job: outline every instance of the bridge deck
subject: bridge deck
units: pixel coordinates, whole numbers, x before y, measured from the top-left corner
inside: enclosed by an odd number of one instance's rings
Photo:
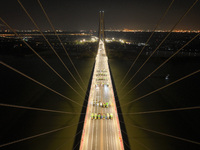
[[[110,73],[108,65],[108,60],[106,55],[105,48],[103,41],[100,40],[99,45],[98,52],[96,57],[96,61],[93,75],[91,87],[87,109],[85,119],[83,131],[81,140],[80,149],[81,150],[122,150],[124,149],[119,122],[113,91],[113,90]],[[100,113],[103,118],[100,119],[93,117],[93,120],[91,116],[93,112],[94,115]],[[103,116],[104,113],[107,117],[107,113],[112,114],[113,114],[113,119],[104,117]],[[101,103],[106,103],[106,101],[109,105],[108,108],[101,106]]]

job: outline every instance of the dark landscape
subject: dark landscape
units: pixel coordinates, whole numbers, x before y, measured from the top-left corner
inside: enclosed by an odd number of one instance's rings
[[[160,91],[121,108],[124,119],[131,148],[139,150],[147,149],[160,150],[199,150],[199,145],[153,133],[142,130],[131,126],[133,124],[160,132],[195,141],[199,141],[200,137],[200,121],[199,110],[188,110],[147,114],[129,115],[125,113],[141,112],[145,111],[167,109],[186,107],[199,106],[199,84],[200,82],[199,73],[192,76]],[[122,105],[180,78],[199,69],[200,65],[200,54],[199,37],[186,47],[166,64],[157,71],[131,93],[124,97],[124,94],[132,88],[181,47],[192,37],[198,33],[173,33],[135,77],[131,83],[122,91],[121,81],[136,57],[142,48],[141,43],[145,43],[150,34],[149,32],[128,33],[116,32],[106,32],[107,38],[122,39],[131,43],[127,44],[116,41],[106,44],[109,63],[117,91],[120,104]],[[74,140],[80,115],[71,115],[14,108],[4,107],[0,106],[0,127],[1,131],[0,138],[0,145],[9,142],[37,134],[68,125],[77,124],[72,127],[57,132],[14,144],[1,148],[3,150],[14,150],[18,149],[31,150],[39,150],[44,149],[53,150],[72,149]],[[0,73],[1,75],[1,86],[0,103],[13,104],[17,105],[80,113],[82,108],[73,103],[38,85],[9,69],[1,65]],[[61,80],[35,55],[17,38],[12,37],[0,37],[0,60],[13,67],[74,100],[82,104],[84,100],[73,91]],[[87,42],[83,43],[77,42],[83,39],[89,39],[93,36],[97,36],[95,32],[90,35],[85,36],[63,35],[61,40],[66,40],[65,46],[79,72],[84,81],[88,85],[94,63],[97,50],[97,42]],[[72,79],[69,74],[40,36],[30,36],[27,41],[40,55],[72,85],[85,97],[85,94]],[[167,33],[155,33],[155,35],[145,49],[124,82],[126,83],[148,57]],[[58,53],[73,73],[75,73],[64,51],[58,41],[52,36],[48,36]],[[165,79],[169,73],[169,79]]]

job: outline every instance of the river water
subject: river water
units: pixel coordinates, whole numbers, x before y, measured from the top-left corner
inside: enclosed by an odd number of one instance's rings
[[[65,149],[72,149],[75,133],[76,135],[77,126],[79,119],[79,115],[74,115],[46,112],[5,107],[0,106],[0,144],[4,144],[13,141],[45,132],[66,126],[76,124],[73,126],[63,130],[36,138],[17,143],[1,148],[3,150],[16,150],[20,149],[27,150],[40,150],[44,149],[48,150]],[[73,112],[81,112],[82,107],[71,102],[41,86],[5,67],[1,65],[0,68],[1,80],[0,89],[1,87],[0,103],[13,104],[15,105],[28,106],[62,111]],[[43,62],[33,55],[23,57],[1,56],[2,61],[24,73],[75,101],[78,103],[83,104],[84,98],[80,97],[47,67]],[[50,52],[45,52],[42,56],[68,83],[84,97],[86,93],[82,91],[56,57]],[[94,58],[78,59],[74,58],[73,61],[84,81],[86,85],[88,84],[94,62]],[[80,80],[76,74],[66,55],[62,53],[61,56],[65,63],[80,83],[82,85]]]
[[[200,106],[199,88],[200,82],[199,73],[162,90],[128,105],[123,106],[122,110],[125,121],[131,149],[136,150],[142,150],[146,149],[157,150],[199,150],[199,145],[192,143],[139,129],[130,125],[136,125],[145,128],[187,139],[199,142],[200,136],[200,114],[199,110],[191,110],[134,115],[127,115],[126,113],[140,112],[153,110],[168,109],[184,107]],[[111,58],[109,61],[114,80],[118,93],[120,104],[123,105],[133,100],[182,77],[199,69],[200,65],[200,59],[196,57],[176,57],[166,64],[128,95],[123,98],[124,94],[138,83],[167,58],[156,57],[152,58],[138,73],[130,84],[122,91],[123,86],[137,70],[142,64],[146,58],[144,56],[138,60],[122,85],[120,83],[123,77],[129,68],[133,61],[129,59]],[[55,113],[36,111],[5,107],[0,107],[0,144],[6,143],[30,136],[45,132],[65,126],[78,123],[79,115],[68,115]],[[81,108],[76,105],[25,78],[9,69],[1,65],[0,69],[1,79],[0,89],[1,87],[0,102],[2,103],[36,107],[50,109],[73,112],[80,112]],[[6,63],[57,91],[82,104],[84,100],[74,92],[46,66],[43,62],[33,55],[23,57],[1,56],[1,60]],[[42,150],[71,149],[74,140],[74,136],[76,132],[77,125],[64,130],[29,140],[17,143],[1,148],[3,150],[14,150],[18,149],[29,150]],[[41,54],[49,63],[54,68],[78,91],[84,96],[85,93],[81,91],[77,84],[73,80],[62,65],[54,55],[50,52],[46,52]],[[94,58],[73,59],[73,60],[86,84],[88,84],[94,62]],[[65,54],[60,54],[64,61],[74,74],[75,73]],[[166,80],[165,78],[169,73],[169,78]]]
[[[141,150],[145,149],[158,150],[195,150],[200,149],[198,144],[196,144],[158,134],[140,129],[132,126],[133,125],[139,126],[144,128],[179,137],[199,142],[200,136],[200,128],[199,130],[200,122],[200,110],[189,110],[168,112],[132,115],[125,114],[128,113],[141,112],[157,110],[186,107],[199,106],[200,104],[199,88],[200,82],[199,73],[194,75],[160,91],[127,105],[124,105],[150,92],[168,84],[178,79],[199,69],[200,69],[200,59],[195,57],[178,57],[173,59],[166,64],[126,96],[126,93],[134,87],[162,63],[166,58],[155,57],[150,59],[127,86],[123,89],[126,82],[135,74],[138,69],[144,62],[146,58],[142,57],[138,60],[127,77],[122,84],[120,84],[125,74],[128,70],[134,60],[118,59],[110,59],[109,61],[117,90],[120,103],[125,121],[131,149]],[[165,77],[169,74],[168,80]]]

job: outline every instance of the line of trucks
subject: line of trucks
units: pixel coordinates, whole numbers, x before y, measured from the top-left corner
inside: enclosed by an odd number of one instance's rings
[[[105,108],[107,108],[111,106],[111,102],[100,102],[94,101],[90,103],[94,106],[99,106]]]
[[[107,114],[103,113],[105,114],[97,113],[99,114],[95,113],[91,113],[91,117],[92,121],[94,118],[95,120],[98,119],[109,119],[107,120],[111,119],[112,121],[113,117],[113,114],[111,113],[105,113]]]

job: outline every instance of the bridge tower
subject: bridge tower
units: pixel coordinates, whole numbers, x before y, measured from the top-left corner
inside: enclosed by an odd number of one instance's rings
[[[100,11],[99,14],[99,33],[98,31],[99,37],[99,41],[102,40],[105,44],[105,30],[104,32],[105,27],[104,16],[104,11]]]
[[[104,11],[100,11],[99,20],[99,40],[98,49],[95,61],[95,64],[92,77],[91,79],[91,83],[88,101],[82,133],[80,145],[79,150],[102,150],[107,149],[124,150],[124,147],[120,125],[116,104],[111,75],[108,62],[108,58],[106,54],[105,45],[105,35],[104,28],[105,30],[104,15]]]

